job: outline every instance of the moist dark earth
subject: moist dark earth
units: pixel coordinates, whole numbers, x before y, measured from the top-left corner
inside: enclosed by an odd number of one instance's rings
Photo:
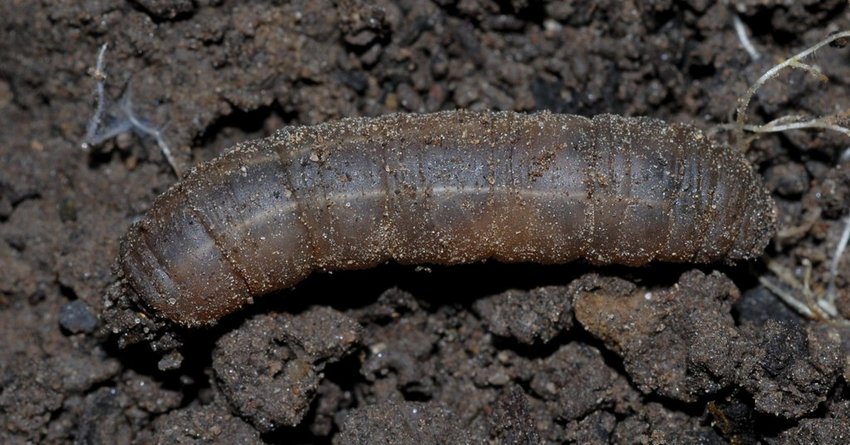
[[[457,443],[846,444],[850,439],[850,254],[839,260],[835,281],[838,315],[830,319],[804,317],[762,284],[768,281],[805,301],[827,293],[831,263],[850,208],[850,165],[842,156],[850,141],[838,132],[799,130],[753,137],[746,153],[777,201],[780,228],[762,260],[736,265],[656,265],[644,268],[480,264],[452,267],[382,266],[374,270],[314,275],[294,289],[263,298],[212,327],[194,330],[162,329],[139,312],[115,310],[115,259],[122,234],[180,174],[244,139],[266,136],[282,126],[319,123],[342,117],[457,109],[637,114],[696,125],[721,141],[734,142],[723,125],[733,120],[738,97],[768,68],[835,31],[850,29],[850,6],[844,1],[665,1],[317,0],[249,2],[219,0],[43,1],[3,0],[0,11],[0,443],[150,444],[181,443],[453,444]],[[824,48],[812,60],[829,80],[796,69],[770,81],[754,98],[747,121],[755,124],[788,115],[820,116],[850,108],[850,49]],[[81,147],[96,106],[96,83],[105,76],[105,112],[99,134],[112,136],[84,151]],[[173,152],[176,172],[163,156],[154,137],[139,128],[155,129]],[[733,24],[739,18],[759,57],[748,54]],[[100,72],[95,69],[98,51],[108,43]]]

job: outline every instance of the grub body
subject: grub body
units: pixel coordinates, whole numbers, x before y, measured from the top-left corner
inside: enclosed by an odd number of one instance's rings
[[[156,200],[149,212],[130,229],[122,244],[120,265],[127,282],[149,308],[177,323],[193,326],[212,322],[244,305],[250,298],[292,286],[315,270],[363,269],[391,260],[406,264],[459,264],[491,259],[504,262],[567,263],[581,258],[595,264],[642,265],[652,261],[705,263],[758,257],[775,230],[775,212],[771,198],[743,156],[730,147],[713,144],[693,127],[650,119],[602,115],[589,119],[573,115],[500,113],[456,111],[422,115],[393,115],[377,118],[348,119],[315,126],[286,128],[266,139],[249,142],[198,168]]]

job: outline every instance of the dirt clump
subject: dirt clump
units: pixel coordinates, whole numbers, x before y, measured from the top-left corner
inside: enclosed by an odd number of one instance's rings
[[[295,316],[287,314],[273,315],[261,315],[246,321],[244,325],[230,332],[221,338],[213,351],[212,365],[222,392],[241,416],[247,419],[263,433],[283,425],[296,426],[306,414],[321,380],[321,372],[325,364],[338,360],[358,342],[360,337],[360,326],[342,313],[326,307],[320,307]]]
[[[659,292],[647,291],[621,279],[591,276],[574,283],[576,290],[576,319],[591,333],[624,358],[624,366],[640,390],[691,403],[734,384],[751,392],[757,412],[792,418],[812,413],[824,402],[837,381],[842,364],[840,334],[829,326],[813,326],[808,332],[798,324],[785,323],[771,319],[762,325],[744,325],[737,328],[730,309],[741,296],[731,280],[719,273],[706,275],[697,270],[683,274],[674,288]]]

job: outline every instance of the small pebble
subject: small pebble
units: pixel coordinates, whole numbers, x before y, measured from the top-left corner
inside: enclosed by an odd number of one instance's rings
[[[98,319],[87,304],[79,299],[66,303],[60,310],[59,317],[59,323],[62,329],[73,334],[84,333],[91,333],[98,327]]]

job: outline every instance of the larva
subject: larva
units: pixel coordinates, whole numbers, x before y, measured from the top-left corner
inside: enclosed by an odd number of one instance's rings
[[[354,118],[313,126],[285,128],[266,139],[239,144],[235,149],[199,167],[157,199],[145,216],[132,226],[121,245],[120,266],[126,281],[149,309],[186,327],[210,323],[240,307],[253,297],[295,285],[312,271],[368,268],[390,260],[405,264],[458,264],[491,259],[504,262],[566,263],[581,258],[595,264],[642,265],[651,261],[704,263],[748,259],[759,256],[775,230],[775,210],[770,196],[743,156],[732,148],[712,143],[694,127],[651,119],[600,115],[591,119],[572,115],[456,111],[422,115],[398,114],[375,118]]]

